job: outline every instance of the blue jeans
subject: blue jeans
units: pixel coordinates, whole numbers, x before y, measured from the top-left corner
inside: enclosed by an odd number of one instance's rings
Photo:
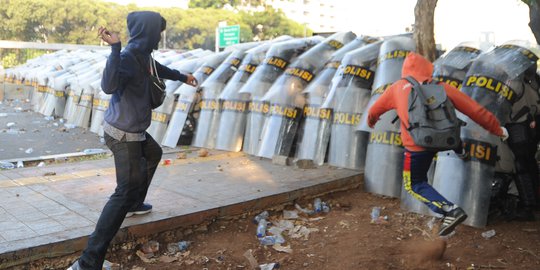
[[[146,141],[134,142],[118,141],[105,133],[105,137],[106,144],[113,153],[116,171],[116,179],[117,185],[115,190],[104,207],[96,225],[95,231],[90,235],[87,246],[79,260],[79,264],[82,269],[92,269],[101,270],[109,244],[116,234],[120,227],[128,211],[144,202],[150,183],[162,156],[162,150],[159,144],[146,132]]]

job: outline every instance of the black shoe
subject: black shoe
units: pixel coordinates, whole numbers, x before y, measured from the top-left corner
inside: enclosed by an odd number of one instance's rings
[[[464,210],[459,207],[457,207],[446,214],[440,227],[439,234],[439,236],[445,236],[452,232],[455,228],[455,227],[461,223],[468,217]]]

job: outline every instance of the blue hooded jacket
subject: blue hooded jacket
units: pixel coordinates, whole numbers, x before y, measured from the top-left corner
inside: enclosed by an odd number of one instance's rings
[[[159,44],[163,18],[159,13],[148,11],[130,12],[127,17],[127,22],[130,38],[127,46],[121,52],[121,43],[112,44],[111,49],[102,78],[101,85],[104,92],[112,95],[108,108],[105,114],[105,121],[112,126],[123,131],[131,133],[142,133],[148,128],[151,122],[151,102],[150,89],[148,85],[151,54],[153,50]],[[176,70],[169,69],[156,61],[156,69],[160,78],[175,80],[186,82],[187,76]]]

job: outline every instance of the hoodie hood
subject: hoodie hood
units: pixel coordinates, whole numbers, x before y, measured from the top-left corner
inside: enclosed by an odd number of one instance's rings
[[[402,69],[402,76],[403,78],[411,76],[417,80],[417,81],[422,82],[430,80],[432,76],[433,70],[433,64],[428,60],[419,54],[414,52],[410,52],[404,61]]]
[[[160,14],[152,11],[140,11],[129,13],[127,17],[127,25],[130,37],[127,47],[136,49],[140,52],[149,54],[156,48],[161,38],[161,30],[162,18]]]

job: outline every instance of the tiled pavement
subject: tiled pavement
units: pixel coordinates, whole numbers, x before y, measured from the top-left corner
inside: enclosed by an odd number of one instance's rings
[[[160,232],[199,223],[206,219],[255,211],[274,205],[291,201],[302,196],[310,196],[357,186],[361,182],[362,174],[355,171],[326,167],[314,169],[300,169],[290,166],[278,166],[268,160],[237,153],[212,151],[208,157],[198,157],[196,152],[190,153],[187,159],[175,159],[175,153],[165,154],[163,158],[173,160],[172,165],[161,165],[158,169],[146,200],[154,205],[154,211],[148,215],[126,219],[114,241],[118,242],[135,236]],[[86,238],[92,231],[102,208],[115,187],[115,172],[112,157],[107,159],[61,164],[42,167],[24,168],[0,172],[0,269],[23,264],[39,258],[60,256],[80,252],[86,243]]]

